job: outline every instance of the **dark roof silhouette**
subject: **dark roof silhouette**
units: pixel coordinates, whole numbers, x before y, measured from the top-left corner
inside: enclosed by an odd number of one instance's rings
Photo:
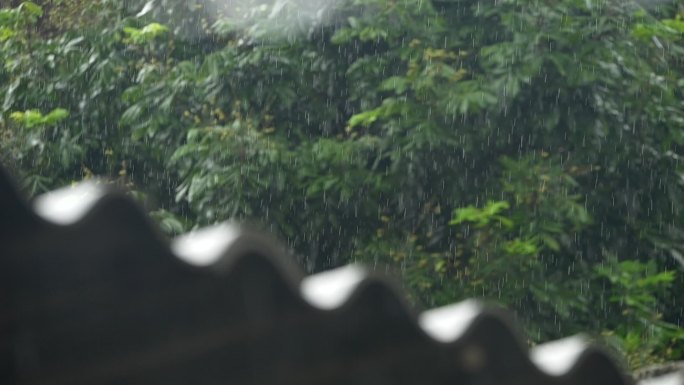
[[[6,174],[0,169],[0,384],[93,385],[124,384],[128,385],[279,384],[355,385],[506,384],[628,385],[632,383],[606,353],[577,337],[544,344],[529,350],[506,313],[473,300],[420,313],[412,311],[392,284],[355,265],[307,277],[302,276],[283,247],[266,235],[232,224],[222,224],[166,241],[142,210],[130,199],[106,185],[90,182],[38,197],[30,206],[19,196]],[[682,385],[684,380],[679,373],[648,381],[649,385]]]

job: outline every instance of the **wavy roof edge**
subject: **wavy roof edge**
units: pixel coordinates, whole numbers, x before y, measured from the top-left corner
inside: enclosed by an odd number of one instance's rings
[[[9,242],[20,233],[29,233],[39,228],[49,231],[64,229],[78,233],[84,229],[96,231],[99,226],[110,221],[110,213],[124,213],[125,221],[138,224],[134,233],[127,234],[176,259],[168,263],[180,264],[190,270],[225,275],[227,280],[245,259],[260,259],[275,270],[298,298],[314,311],[335,314],[352,311],[374,291],[399,304],[404,315],[410,319],[425,341],[436,349],[447,347],[467,358],[469,346],[464,346],[463,341],[485,334],[492,333],[502,336],[501,340],[514,346],[490,346],[483,342],[484,350],[503,349],[525,357],[515,357],[514,361],[521,361],[531,375],[543,379],[542,383],[557,384],[586,384],[625,385],[634,383],[630,377],[624,374],[610,355],[580,335],[546,343],[528,349],[509,314],[495,307],[487,306],[475,299],[439,308],[418,312],[408,305],[403,296],[393,283],[358,265],[351,265],[306,277],[295,267],[285,247],[268,235],[228,222],[197,230],[167,241],[143,211],[132,199],[108,185],[92,181],[61,189],[39,196],[30,204],[21,197],[7,173],[0,169],[0,241]],[[684,373],[670,373],[662,376],[641,381],[640,385],[684,385]],[[594,382],[591,378],[600,378],[602,382]]]

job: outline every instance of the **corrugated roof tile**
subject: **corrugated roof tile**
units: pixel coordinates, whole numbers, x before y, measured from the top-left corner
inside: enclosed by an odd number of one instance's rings
[[[37,198],[31,207],[19,197],[5,173],[0,170],[0,377],[1,384],[89,385],[98,384],[156,385],[239,384],[270,385],[343,384],[347,385],[506,384],[626,385],[632,383],[607,354],[578,336],[541,345],[529,351],[506,313],[473,300],[420,313],[410,308],[392,282],[354,265],[304,278],[284,248],[267,235],[228,223],[190,233],[167,243],[136,203],[105,185],[93,183],[68,188]],[[644,381],[643,385],[684,385],[683,376],[674,374]]]

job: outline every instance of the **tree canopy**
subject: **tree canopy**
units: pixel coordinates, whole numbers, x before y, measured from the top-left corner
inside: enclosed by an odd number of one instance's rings
[[[624,351],[632,367],[684,357],[684,215],[684,165],[679,165],[684,143],[684,11],[680,2],[642,3],[621,0],[374,0],[316,1],[310,13],[298,1],[232,2],[65,0],[18,2],[0,10],[0,161],[20,176],[29,195],[97,176],[129,188],[169,236],[227,219],[257,221],[291,244],[310,273],[357,261],[400,276],[416,300],[431,307],[474,296],[506,304],[522,319],[535,342],[586,331]]]

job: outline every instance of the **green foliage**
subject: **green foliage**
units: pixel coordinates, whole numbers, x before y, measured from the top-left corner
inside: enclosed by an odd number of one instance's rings
[[[127,35],[125,41],[129,41],[134,44],[141,44],[149,42],[159,37],[168,32],[168,28],[158,23],[151,23],[140,29],[132,27],[124,27],[123,32]]]
[[[494,202],[490,201],[481,209],[472,206],[456,209],[454,213],[454,218],[448,223],[452,225],[457,225],[472,222],[476,227],[481,228],[490,224],[490,222],[495,221],[500,225],[509,228],[513,226],[513,222],[507,218],[498,214],[502,211],[510,208],[510,205],[505,201]]]
[[[44,115],[38,110],[17,111],[10,114],[10,118],[16,122],[23,125],[27,128],[31,128],[39,126],[54,125],[67,118],[69,114],[68,111],[62,108],[56,108],[46,115]]]
[[[174,235],[178,235],[183,233],[189,230],[189,225],[181,218],[166,210],[162,209],[158,209],[150,212],[150,216],[158,223],[160,228],[165,234]]]
[[[87,6],[77,0],[67,0],[0,8],[0,160],[23,175],[27,190],[33,194],[96,175],[117,182],[140,195],[163,230],[171,235],[230,218],[261,221],[305,257],[302,262],[311,273],[357,260],[398,272],[417,300],[435,306],[474,296],[501,302],[518,312],[535,342],[584,331],[614,342],[634,367],[665,359],[681,359],[684,353],[681,324],[684,254],[684,171],[682,164],[684,137],[682,14],[675,6],[649,10],[621,1],[434,1],[349,0],[307,15],[293,1],[207,9],[179,0],[150,2],[98,0]]]
[[[608,258],[607,263],[596,267],[597,276],[607,279],[610,283],[610,287],[607,304],[615,314],[621,314],[620,318],[614,321],[614,329],[605,332],[609,341],[615,344],[625,353],[629,364],[633,366],[656,363],[664,357],[670,359],[678,357],[682,354],[681,347],[681,342],[684,338],[684,331],[675,324],[663,320],[662,309],[657,298],[672,288],[677,274],[673,271],[659,271],[653,260],[646,263],[628,260],[619,261],[615,258]]]
[[[30,2],[24,2],[18,8],[0,9],[0,43],[4,42],[13,37],[17,34],[17,30],[25,26],[36,22],[36,21],[43,13],[42,8],[34,3]]]

